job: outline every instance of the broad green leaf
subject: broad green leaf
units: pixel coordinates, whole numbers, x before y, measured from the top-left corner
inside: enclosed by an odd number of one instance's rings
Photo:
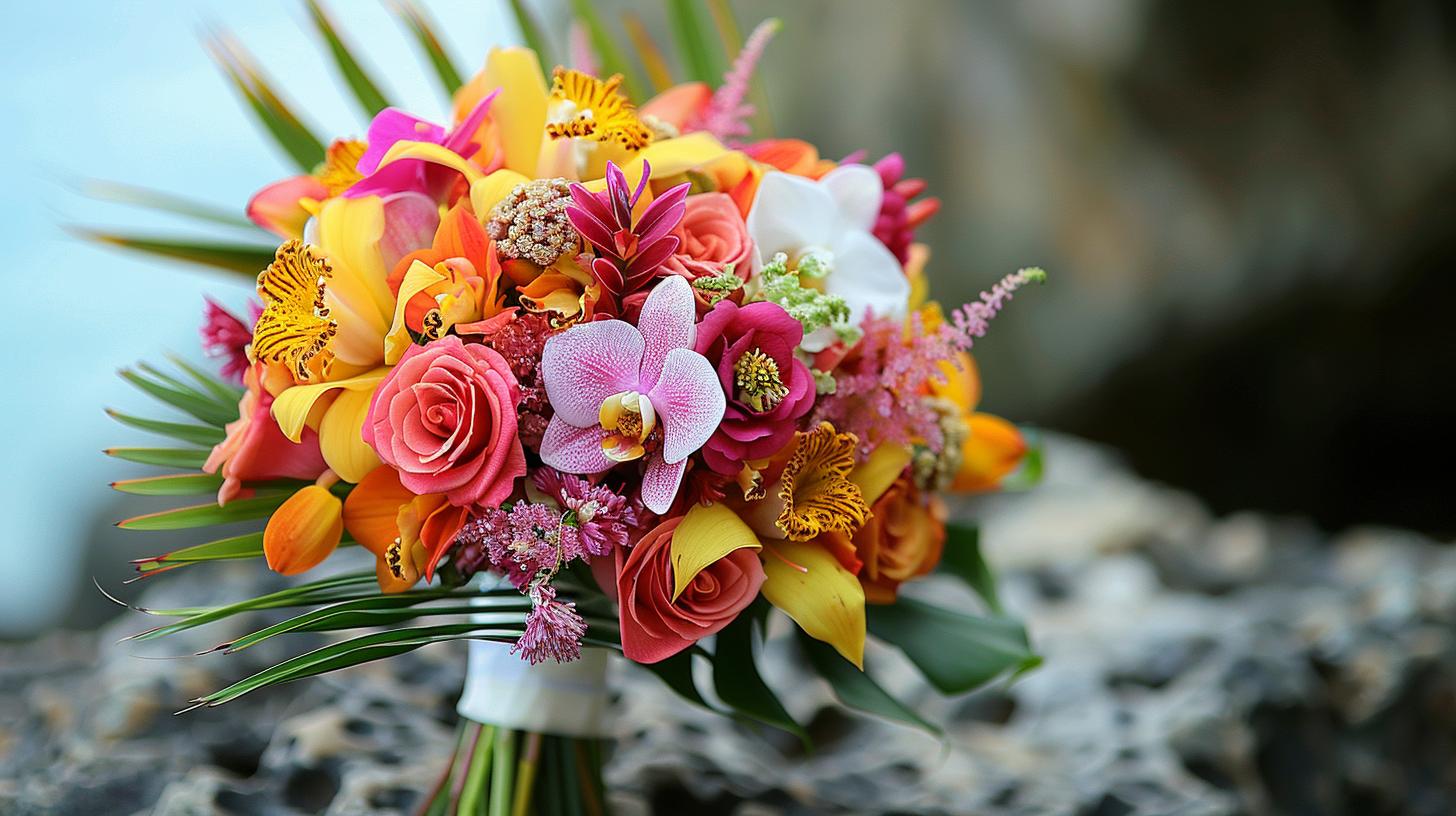
[[[390,104],[377,85],[359,63],[343,40],[338,30],[318,0],[305,0],[309,13],[318,32],[326,44],[341,75],[353,93],[356,100],[366,116],[371,118]]]
[[[1001,614],[1003,610],[998,595],[994,576],[982,555],[979,544],[979,529],[974,526],[951,523],[946,525],[946,536],[940,569],[959,578],[981,597],[992,613]]]
[[[744,613],[716,635],[716,646],[712,662],[715,692],[723,702],[742,715],[797,735],[808,745],[807,733],[788,713],[777,696],[764,681],[758,671],[753,645],[753,623],[750,615]]]
[[[822,678],[826,680],[842,703],[851,708],[916,727],[939,737],[943,733],[940,728],[922,717],[912,708],[893,697],[867,674],[847,661],[829,646],[799,631],[797,635],[799,643],[810,663]]]
[[[122,234],[84,228],[69,228],[72,233],[82,238],[146,254],[208,266],[254,277],[273,260],[276,248],[261,244],[220,242]]]
[[[999,489],[1012,492],[1030,489],[1040,484],[1044,476],[1044,440],[1034,429],[1022,427],[1021,431],[1027,445],[1026,452],[1019,467],[1002,481]]]
[[[633,67],[627,60],[614,35],[607,27],[591,0],[571,0],[570,5],[572,13],[586,29],[593,48],[599,58],[603,75],[622,74],[624,78],[622,87],[627,97],[637,104],[645,101],[641,94],[643,85],[639,80]]]
[[[173,530],[226,524],[269,517],[289,496],[288,492],[233,500],[222,506],[212,503],[177,508],[133,517],[117,523],[118,528],[138,530]]]
[[[871,605],[868,615],[869,631],[879,639],[902,650],[934,687],[949,695],[969,691],[1008,671],[1019,672],[1032,668],[1041,660],[1032,652],[1023,626],[1017,621],[1002,617],[982,617],[960,613],[902,596],[892,605]]]
[[[112,409],[106,409],[106,413],[114,419],[128,426],[198,445],[211,447],[224,440],[224,431],[214,426],[206,426],[146,419],[132,416]]]
[[[268,81],[256,67],[250,55],[237,43],[221,33],[213,35],[206,44],[211,55],[275,141],[292,159],[301,172],[310,173],[324,159],[325,146],[292,112],[273,89]]]
[[[83,185],[82,192],[93,198],[140,207],[234,228],[261,235],[267,233],[241,213],[167,192],[123,183],[100,180],[87,180]]]
[[[399,0],[394,5],[395,13],[409,28],[428,59],[446,95],[453,95],[463,84],[462,78],[446,51],[442,42],[429,18],[414,0]]]
[[[674,692],[684,700],[709,710],[716,710],[702,696],[693,677],[693,667],[692,660],[695,654],[702,654],[697,647],[692,647],[664,660],[649,664],[642,664],[644,668],[655,674]]]
[[[665,0],[667,15],[682,65],[689,78],[707,83],[715,87],[722,81],[727,68],[722,51],[709,35],[708,25],[703,18],[699,4],[700,0]]]
[[[119,447],[104,450],[106,455],[132,462],[162,467],[189,470],[199,470],[205,462],[209,451],[202,449],[152,448]]]

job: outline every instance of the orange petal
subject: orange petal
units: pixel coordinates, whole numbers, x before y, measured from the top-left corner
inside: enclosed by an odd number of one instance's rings
[[[293,575],[305,572],[323,561],[339,544],[343,528],[341,501],[324,487],[310,485],[299,490],[274,512],[264,531],[263,543],[266,560],[270,568],[283,575]]]
[[[966,417],[970,432],[963,446],[963,465],[951,485],[954,490],[975,492],[992,490],[998,487],[1002,479],[1016,469],[1028,448],[1018,429],[1010,422],[990,414],[974,413]]]
[[[712,90],[705,82],[687,82],[669,88],[651,99],[638,110],[641,116],[651,116],[680,130],[706,107],[712,97]]]
[[[967,353],[963,351],[957,353],[954,359],[949,361],[943,360],[937,364],[945,379],[943,383],[931,382],[930,386],[934,395],[953,401],[965,414],[973,411],[981,398],[981,384],[975,360]]]
[[[358,543],[377,556],[381,556],[400,534],[396,519],[401,507],[414,499],[415,495],[402,486],[395,470],[387,465],[382,465],[367,473],[343,502],[343,525]]]
[[[299,203],[305,199],[319,201],[328,197],[329,192],[322,182],[309,174],[284,179],[267,186],[254,195],[247,205],[246,212],[250,220],[282,239],[302,238],[303,228],[311,214]]]

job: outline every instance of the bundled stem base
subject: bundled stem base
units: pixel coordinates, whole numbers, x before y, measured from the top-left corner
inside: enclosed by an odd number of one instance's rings
[[[462,720],[458,727],[455,752],[417,813],[421,816],[608,816],[610,812],[606,799],[602,771],[608,747],[606,740],[547,735]]]

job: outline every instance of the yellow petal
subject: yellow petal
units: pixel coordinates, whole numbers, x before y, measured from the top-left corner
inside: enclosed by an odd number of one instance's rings
[[[449,168],[461,173],[471,185],[484,176],[478,167],[451,150],[441,145],[429,142],[401,140],[391,146],[379,163],[380,169],[398,160],[409,159],[421,160]]]
[[[293,386],[278,394],[271,407],[271,412],[286,437],[295,442],[300,441],[302,432],[313,406],[322,396],[336,389],[372,392],[389,372],[389,367],[378,367],[364,374],[332,382],[306,384]]]
[[[832,646],[846,659],[863,669],[863,653],[866,634],[864,589],[857,578],[840,564],[826,549],[812,542],[771,541],[765,548],[763,560],[766,578],[761,591],[768,601],[791,617],[807,634]]]
[[[373,389],[349,390],[341,392],[324,414],[319,427],[320,450],[326,463],[344,481],[356,483],[381,463],[371,446],[362,441],[361,432],[373,395]]]
[[[488,55],[483,76],[483,87],[489,89],[500,88],[501,92],[491,104],[490,119],[498,125],[506,168],[534,178],[541,145],[544,139],[547,110],[547,86],[536,54],[528,48],[493,48]],[[478,208],[477,215],[484,215]]]
[[[707,132],[699,131],[684,136],[654,142],[639,152],[632,164],[645,161],[651,164],[653,178],[660,178],[678,175],[712,161],[732,152]],[[628,174],[629,178],[633,177],[640,178],[640,171]]]
[[[294,575],[309,570],[324,560],[339,544],[343,529],[341,501],[328,490],[317,485],[309,485],[299,490],[275,510],[264,531],[263,544],[266,560],[270,569],[284,575]]]
[[[318,217],[318,241],[332,268],[332,274],[326,286],[326,300],[340,326],[334,347],[344,361],[357,364],[365,360],[357,359],[361,354],[378,363],[382,341],[395,302],[387,283],[387,272],[379,245],[385,227],[382,200],[373,195],[359,198],[334,197],[321,206]]]
[[[966,417],[969,433],[962,448],[963,463],[952,484],[952,489],[957,491],[978,492],[996,489],[1003,478],[1015,470],[1027,452],[1027,445],[1018,428],[1006,420],[990,414],[976,412]]]
[[[471,204],[477,218],[483,221],[489,219],[491,211],[516,185],[530,180],[527,176],[509,169],[499,169],[472,183],[470,189]]]
[[[761,544],[751,529],[731,510],[721,504],[696,505],[689,510],[673,533],[670,545],[670,557],[674,578],[674,602],[701,571],[737,549],[744,548],[761,549]]]
[[[391,327],[385,339],[384,360],[387,365],[394,365],[413,342],[405,322],[406,306],[415,295],[447,278],[421,261],[415,260],[410,266],[401,282]]]
[[[849,476],[850,480],[859,486],[866,505],[872,505],[890,487],[909,464],[912,457],[911,451],[907,446],[886,444],[877,447],[866,461],[856,466]]]

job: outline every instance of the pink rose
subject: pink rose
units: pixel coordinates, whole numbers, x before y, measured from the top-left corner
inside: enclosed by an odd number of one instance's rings
[[[672,600],[674,581],[671,559],[671,539],[682,518],[675,516],[648,532],[631,550],[618,571],[616,586],[620,611],[621,640],[625,657],[640,663],[655,663],[678,653],[700,639],[722,630],[755,600],[766,577],[756,551],[746,548],[737,549],[700,571],[676,600]]]
[[[378,387],[361,431],[363,438],[384,462],[398,470],[403,487],[418,495],[441,493],[455,506],[497,506],[512,494],[515,479],[526,474],[524,453],[518,436],[516,406],[520,398],[518,384],[505,358],[484,345],[466,345],[453,334],[424,346],[412,345]]]
[[[713,192],[689,196],[686,200],[686,213],[674,233],[680,240],[678,250],[663,263],[663,270],[694,280],[700,277],[716,275],[729,263],[733,264],[735,273],[746,280],[750,273],[754,245],[738,207],[728,194]],[[709,306],[699,293],[700,312]],[[741,289],[731,298],[736,301],[742,298]]]

